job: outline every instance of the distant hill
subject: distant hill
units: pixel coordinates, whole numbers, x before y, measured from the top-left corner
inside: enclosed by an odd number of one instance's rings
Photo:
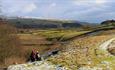
[[[82,22],[69,20],[53,20],[41,19],[37,19],[33,18],[35,19],[31,18],[8,18],[7,21],[8,22],[13,25],[19,28],[80,28],[86,25],[90,25],[90,24],[86,22]]]
[[[115,20],[107,20],[105,21],[104,21],[100,24],[103,25],[114,25],[115,27]]]

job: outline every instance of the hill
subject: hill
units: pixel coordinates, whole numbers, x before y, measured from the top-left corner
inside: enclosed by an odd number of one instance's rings
[[[52,70],[59,70],[57,69],[63,70],[61,69],[68,70],[114,70],[115,58],[115,56],[109,52],[108,53],[109,45],[111,48],[114,44],[115,38],[114,39],[115,30],[113,29],[112,29],[108,31],[103,31],[95,33],[96,34],[91,34],[78,39],[75,39],[71,41],[66,43],[67,44],[62,45],[63,48],[62,51],[60,51],[57,55],[53,55],[48,58],[48,59],[44,61],[40,61],[31,63],[22,64],[12,65],[8,67],[8,70],[19,70],[18,68],[25,70],[36,70],[34,69],[45,70],[47,69]],[[106,47],[106,49],[102,49],[104,48]]]
[[[41,19],[29,18],[8,18],[7,21],[8,22],[13,25],[19,28],[25,28],[23,29],[28,28],[37,28],[41,29],[54,28],[80,28],[84,26],[89,25],[87,26],[92,25],[86,22],[82,22],[71,20],[51,20],[47,19],[49,20],[45,19]]]
[[[107,49],[109,49],[109,44],[110,46],[112,45],[113,47],[113,44],[111,44],[111,40],[114,40],[114,35],[115,31],[113,28],[112,30],[106,31],[96,32],[98,33],[88,35],[81,38],[75,39],[72,41],[69,42],[71,43],[67,43],[64,47],[64,50],[56,56],[48,58],[50,59],[48,60],[52,62],[52,63],[57,65],[58,64],[62,65],[63,68],[63,66],[69,68],[71,69],[69,70],[77,70],[75,69],[80,70],[107,70],[105,69],[110,70],[108,69],[113,70],[114,70],[115,58],[115,57],[112,52],[113,52],[115,51],[108,52]],[[104,47],[107,47],[106,50],[103,50]],[[110,54],[111,53],[113,54]]]
[[[105,25],[111,25],[115,26],[115,20],[107,20],[105,21],[104,21],[100,24]]]

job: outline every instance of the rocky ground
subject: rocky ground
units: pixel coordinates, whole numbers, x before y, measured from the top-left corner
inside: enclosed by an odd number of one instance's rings
[[[102,43],[99,47],[100,50],[104,52],[104,55],[105,53],[107,57],[104,59],[105,58],[101,59],[100,58],[101,62],[96,65],[92,67],[87,65],[86,66],[82,66],[78,67],[75,69],[74,70],[114,70],[115,68],[115,56],[110,54],[107,49],[111,46],[114,47],[113,45],[114,45],[115,38],[111,38],[113,39],[110,39]],[[8,70],[73,70],[71,67],[71,69],[60,65],[50,63],[52,62],[45,60],[44,61],[40,61],[32,62],[31,64],[31,62],[24,64],[22,64],[12,65],[8,67]],[[69,61],[73,61],[71,60],[75,57],[71,55],[73,54],[73,53],[77,51],[80,51],[75,49],[76,48],[72,48],[68,50],[68,52],[62,54],[66,55],[69,55],[70,53],[71,57],[74,57]],[[56,56],[51,56],[51,57],[55,57]],[[101,57],[99,56],[98,56],[99,58]],[[91,62],[88,63],[91,64]],[[84,50],[86,50],[85,48]],[[55,55],[57,56],[59,55]],[[67,57],[69,56],[65,56]],[[71,63],[70,65],[72,65]]]
[[[68,70],[66,68],[58,66],[59,65],[54,65],[49,62],[45,61],[35,61],[37,62],[32,62],[31,64],[31,62],[26,64],[22,64],[12,65],[8,67],[8,70]]]

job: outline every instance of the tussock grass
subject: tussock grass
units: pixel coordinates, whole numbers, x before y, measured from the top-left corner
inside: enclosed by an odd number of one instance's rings
[[[20,45],[20,42],[18,38],[15,34],[16,34],[16,29],[13,27],[7,24],[2,24],[1,22],[0,27],[0,66],[3,65],[8,65],[7,60],[8,59],[9,59],[13,56],[18,57],[22,57],[21,49],[22,49]],[[10,61],[10,62],[14,62],[12,61],[14,60]]]

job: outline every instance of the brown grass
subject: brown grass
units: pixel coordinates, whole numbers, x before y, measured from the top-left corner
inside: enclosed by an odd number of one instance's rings
[[[15,57],[17,56],[13,56],[8,58],[7,59],[6,57],[5,62],[6,67],[7,65],[18,64],[25,63],[25,61],[26,61],[24,57],[17,57],[19,56]]]
[[[23,55],[19,55],[22,54],[20,50],[22,49],[20,45],[20,42],[18,38],[15,34],[16,34],[16,28],[15,28],[11,26],[6,23],[7,24],[2,23],[4,24],[0,23],[0,66],[3,66],[9,64],[5,62],[8,61],[6,60],[13,56],[17,57],[21,57]]]

